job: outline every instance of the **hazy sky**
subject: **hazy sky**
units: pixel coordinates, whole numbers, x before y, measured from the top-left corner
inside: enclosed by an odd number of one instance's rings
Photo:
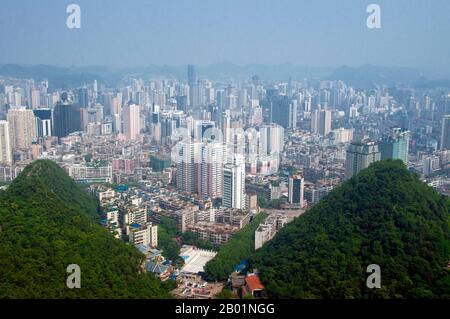
[[[450,0],[390,0],[386,1],[332,0],[159,0],[0,0],[0,63],[74,65],[143,66],[153,64],[180,65],[190,63],[202,65],[220,62],[230,62],[238,64],[260,63],[275,64],[288,62],[300,65],[317,66],[327,66],[371,64],[443,68],[450,69]],[[381,5],[381,29],[375,30],[366,27],[366,8],[371,2]],[[66,24],[66,6],[75,2],[81,6],[81,29],[67,29]]]

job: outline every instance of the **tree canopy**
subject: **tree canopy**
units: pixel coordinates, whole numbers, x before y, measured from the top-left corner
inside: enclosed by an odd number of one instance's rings
[[[136,248],[117,239],[98,223],[99,219],[97,202],[85,192],[56,164],[47,160],[39,160],[27,166],[21,174],[13,181],[8,189],[0,194],[0,298],[168,298],[169,294],[162,283],[151,274],[144,273],[141,267],[145,257]],[[67,268],[71,264],[80,265],[81,275],[81,288],[70,289],[66,286]]]
[[[281,298],[450,298],[450,273],[446,266],[450,258],[449,214],[450,200],[422,182],[417,175],[409,172],[401,161],[386,160],[375,163],[335,189],[310,210],[286,226],[269,242],[257,251],[250,263],[260,271],[262,280],[270,297]],[[381,269],[381,288],[370,289],[366,286],[367,268],[371,264],[378,264]]]

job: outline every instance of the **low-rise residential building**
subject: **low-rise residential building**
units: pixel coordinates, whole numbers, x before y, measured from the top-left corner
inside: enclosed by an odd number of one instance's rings
[[[144,245],[150,247],[158,247],[158,231],[157,233],[158,228],[156,225],[152,225],[152,223],[148,223],[145,225],[133,224],[129,226],[129,241],[135,245]]]

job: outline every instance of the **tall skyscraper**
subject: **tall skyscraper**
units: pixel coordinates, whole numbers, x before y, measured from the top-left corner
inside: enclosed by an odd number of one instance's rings
[[[282,95],[276,95],[271,98],[270,103],[270,112],[271,122],[275,123],[280,125],[286,129],[291,128],[296,128],[297,108],[297,103],[289,100],[288,96]]]
[[[446,150],[450,149],[450,115],[445,115],[442,120],[441,136],[440,145],[440,149],[442,150]]]
[[[222,179],[223,175],[224,149],[224,144],[220,142],[207,142],[202,147],[202,160],[200,170],[201,168],[201,188],[200,192],[202,196],[207,196],[211,198],[222,197]]]
[[[246,198],[245,195],[245,161],[243,157],[244,156],[236,155],[232,163],[228,163],[224,165],[223,172],[223,193],[222,204],[224,207],[240,209],[245,209]]]
[[[79,106],[85,108],[89,106],[89,100],[88,89],[85,87],[81,88],[79,88],[77,92],[77,101]]]
[[[288,197],[289,203],[294,204],[299,204],[302,208],[303,206],[304,192],[304,178],[300,175],[296,174],[289,177],[288,192]]]
[[[63,97],[60,102],[55,106],[53,114],[54,135],[61,138],[67,136],[71,133],[76,132],[81,130],[81,115],[79,106],[75,105],[69,100]]]
[[[180,96],[176,96],[177,108],[179,110],[184,111],[182,112],[187,113],[187,96],[183,95],[178,95]]]
[[[388,133],[383,136],[379,143],[379,148],[381,155],[381,160],[388,159],[401,159],[406,165],[408,160],[409,140],[409,131],[402,130],[401,128],[394,128]]]
[[[185,141],[177,143],[177,174],[176,172],[177,188],[182,191],[193,193],[212,198],[222,197],[222,186],[223,168],[225,147],[223,143],[214,141],[203,142]]]
[[[42,93],[38,90],[32,90],[31,93],[31,108],[34,109],[38,108],[41,104],[40,97],[40,93]]]
[[[38,137],[43,137],[52,136],[52,113],[51,109],[41,108],[40,109],[36,109],[34,110],[34,114],[36,119],[37,133]]]
[[[197,106],[198,98],[198,87],[197,80],[196,69],[194,65],[188,65],[187,68],[187,74],[189,89],[189,104],[191,108]]]
[[[7,121],[0,120],[0,163],[3,164],[7,164],[7,165],[12,163],[12,151],[11,147],[10,138],[9,125]]]
[[[258,155],[264,156],[274,154],[279,154],[283,151],[284,145],[284,128],[281,126],[273,123],[271,124],[264,125],[259,128],[259,136],[260,136],[258,144]]]
[[[177,172],[176,173],[176,181],[177,187],[180,191],[192,193],[198,192],[200,186],[198,180],[198,174],[201,161],[201,147],[202,143],[198,142],[186,141],[182,141],[177,143],[176,148],[177,148],[176,159]]]
[[[30,147],[32,143],[36,138],[36,124],[34,114],[32,110],[23,107],[16,109],[10,109],[7,114],[7,120],[9,124],[10,136],[10,140],[11,148],[25,149]]]
[[[331,111],[327,110],[316,110],[312,113],[311,118],[311,132],[325,136],[331,131],[331,122],[332,118]]]
[[[349,147],[347,151],[346,158],[346,178],[350,178],[369,166],[372,163],[381,160],[381,155],[378,149],[378,144],[375,142],[367,139],[365,140],[352,142]]]
[[[122,110],[123,128],[123,132],[128,140],[133,140],[137,138],[140,133],[140,106],[131,102],[130,102],[124,106]]]

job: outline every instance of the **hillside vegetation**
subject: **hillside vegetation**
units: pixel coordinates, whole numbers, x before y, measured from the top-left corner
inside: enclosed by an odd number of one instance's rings
[[[416,175],[409,172],[401,161],[388,160],[377,162],[337,188],[305,214],[297,218],[281,230],[274,239],[261,248],[252,259],[252,265],[260,270],[262,280],[270,296],[277,298],[450,298],[450,272],[445,268],[450,259],[449,212],[449,199],[441,195],[421,181]],[[365,271],[369,264],[378,264],[381,268],[381,288],[368,289],[365,281],[370,274]]]
[[[87,194],[55,163],[45,160],[39,160],[27,166],[6,191],[0,193],[0,298],[165,298],[169,296],[165,288],[153,275],[141,272],[141,266],[144,256],[133,247],[115,238],[104,228],[98,224],[97,202]],[[81,270],[81,289],[68,289],[65,281],[69,275],[66,271],[68,264],[78,264]]]

